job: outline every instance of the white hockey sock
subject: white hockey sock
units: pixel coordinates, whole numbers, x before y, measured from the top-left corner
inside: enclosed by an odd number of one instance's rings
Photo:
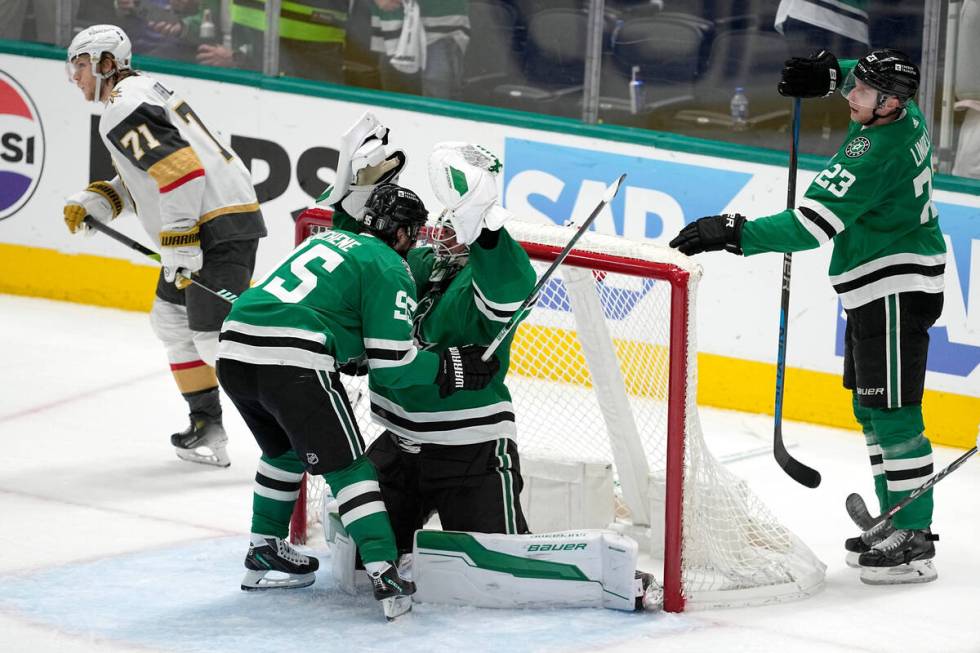
[[[272,539],[275,537],[271,535],[265,535],[261,534],[251,533],[250,536],[250,543],[255,546],[260,546],[266,544],[266,539]]]
[[[378,562],[372,562],[364,563],[365,570],[373,577],[378,575],[385,571],[385,570],[389,565],[389,563],[385,561],[380,561]]]

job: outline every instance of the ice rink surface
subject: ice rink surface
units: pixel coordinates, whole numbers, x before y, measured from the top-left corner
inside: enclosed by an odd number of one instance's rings
[[[648,651],[653,652],[842,651],[980,652],[980,460],[972,460],[938,486],[936,493],[937,582],[921,586],[873,587],[860,584],[857,572],[844,566],[842,539],[856,533],[842,507],[846,494],[859,490],[871,504],[873,492],[863,440],[856,433],[793,423],[783,425],[794,455],[823,473],[824,483],[817,491],[800,487],[782,473],[768,454],[750,456],[728,464],[828,566],[826,588],[812,599],[774,606],[671,614],[625,614],[607,610],[496,611],[420,605],[396,623],[386,624],[371,596],[348,597],[333,586],[327,553],[321,550],[321,569],[314,587],[290,592],[243,593],[239,588],[247,539],[257,446],[228,402],[224,419],[230,438],[231,469],[216,469],[176,460],[168,436],[184,426],[186,407],[176,390],[145,314],[0,295],[0,446],[0,652],[203,651],[222,653],[289,651],[426,651]],[[771,439],[771,417],[702,409],[702,420],[711,446],[733,459],[732,441],[756,452]],[[962,452],[937,447],[937,470]]]

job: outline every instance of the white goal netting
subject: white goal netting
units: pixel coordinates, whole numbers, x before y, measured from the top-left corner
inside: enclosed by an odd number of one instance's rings
[[[746,485],[712,456],[704,441],[696,409],[697,376],[695,326],[686,316],[693,316],[700,268],[673,250],[612,237],[586,233],[567,262],[543,288],[533,312],[518,329],[513,342],[507,382],[514,400],[521,458],[612,464],[616,482],[612,497],[616,519],[651,555],[664,561],[665,605],[670,609],[766,603],[807,596],[822,587],[825,567],[797,537],[782,526]],[[510,222],[506,228],[526,246],[540,275],[571,235],[571,229]],[[362,379],[345,379],[366,440],[372,441],[381,431],[370,421],[368,396]],[[321,483],[311,481],[308,522],[319,521]]]

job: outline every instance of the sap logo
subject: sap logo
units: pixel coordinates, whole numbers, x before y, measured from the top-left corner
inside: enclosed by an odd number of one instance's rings
[[[0,70],[0,220],[14,215],[28,202],[36,189],[43,170],[45,147],[44,133],[39,114],[31,98],[19,83],[4,72]]]
[[[569,543],[565,544],[534,544],[528,545],[527,550],[529,552],[548,552],[567,551],[584,550],[588,547],[587,543]]]
[[[752,177],[749,173],[673,161],[633,156],[519,139],[508,138],[505,143],[504,202],[506,207],[526,219],[562,224],[585,219],[599,202],[609,183],[622,172],[628,174],[624,186],[610,204],[597,216],[594,229],[598,232],[639,240],[649,239],[665,244],[688,222],[701,216],[720,214]]]

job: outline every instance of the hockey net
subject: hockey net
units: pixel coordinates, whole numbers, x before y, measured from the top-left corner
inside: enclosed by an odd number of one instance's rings
[[[770,603],[808,596],[822,587],[825,567],[804,544],[779,522],[745,484],[714,458],[704,442],[696,405],[697,379],[695,309],[700,267],[671,249],[587,232],[542,291],[533,310],[514,335],[507,381],[514,403],[521,458],[613,465],[615,484],[607,501],[614,505],[615,526],[636,537],[651,556],[663,560],[664,608],[671,611],[695,608]],[[570,239],[571,229],[511,220],[506,229],[525,247],[540,275]],[[297,541],[320,529],[323,480],[309,479],[294,516],[293,537]],[[364,377],[344,379],[367,443],[383,430],[372,422]],[[311,208],[297,220],[297,242],[329,226],[329,212]]]

